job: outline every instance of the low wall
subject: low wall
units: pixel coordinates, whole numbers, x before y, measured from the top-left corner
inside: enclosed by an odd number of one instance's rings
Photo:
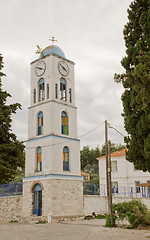
[[[19,221],[21,220],[22,212],[22,195],[18,196],[0,197],[0,221],[6,221],[6,222],[15,220]],[[107,198],[106,196],[92,195],[84,195],[83,198],[84,201],[83,202],[84,214],[85,216],[90,215],[92,215],[93,212],[95,212],[95,214],[105,214],[108,212],[107,203]],[[125,197],[127,198],[121,197],[113,197],[113,203],[118,203],[135,199],[140,199],[140,198],[133,198]],[[142,203],[143,202],[146,205],[149,210],[150,208],[150,200],[145,198],[141,198]]]
[[[0,221],[8,221],[6,222],[16,220],[18,221],[21,220],[22,210],[22,195],[18,196],[14,196],[0,197]]]
[[[84,212],[85,216],[90,215],[92,215],[93,212],[95,212],[95,214],[106,214],[108,211],[108,207],[107,198],[106,196],[92,195],[84,195]],[[130,201],[134,199],[140,200],[146,205],[149,210],[150,208],[150,200],[145,198],[139,198],[121,197],[113,197],[112,200],[113,203],[117,203],[126,202]]]
[[[85,216],[90,215],[94,212],[97,214],[106,214],[108,212],[107,207],[107,197],[103,196],[101,197],[98,195],[86,195],[82,196],[84,197],[84,214]]]

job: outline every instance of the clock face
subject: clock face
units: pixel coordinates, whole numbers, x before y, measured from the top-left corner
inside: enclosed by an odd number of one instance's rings
[[[64,61],[60,61],[58,64],[58,69],[61,75],[66,76],[69,74],[69,68],[68,64]]]
[[[44,73],[46,69],[46,63],[44,61],[40,61],[36,64],[35,68],[35,72],[38,77],[42,76]]]

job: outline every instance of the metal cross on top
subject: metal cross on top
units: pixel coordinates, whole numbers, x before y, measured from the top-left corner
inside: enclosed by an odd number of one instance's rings
[[[53,38],[55,37],[52,37],[52,38],[48,40],[52,41],[52,45],[55,44],[53,43],[58,41]]]

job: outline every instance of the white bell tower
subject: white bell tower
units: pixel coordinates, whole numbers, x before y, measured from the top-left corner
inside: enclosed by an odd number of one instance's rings
[[[31,103],[29,108],[28,137],[26,144],[26,152],[25,175],[23,186],[23,217],[41,216],[45,219],[49,219],[49,215],[53,219],[57,218],[82,216],[83,212],[83,185],[80,167],[80,142],[77,136],[77,109],[75,105],[74,71],[74,63],[66,58],[62,50],[57,45],[50,45],[44,49],[39,59],[31,62]]]

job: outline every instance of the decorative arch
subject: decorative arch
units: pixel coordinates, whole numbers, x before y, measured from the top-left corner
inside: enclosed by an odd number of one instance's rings
[[[68,120],[68,116],[66,112],[64,110],[61,114],[61,133],[67,135],[69,134],[69,129]]]
[[[66,80],[63,78],[61,78],[60,81],[60,99],[66,101],[67,100],[67,96],[66,91],[67,93]]]
[[[69,171],[69,150],[67,146],[66,145],[63,149],[63,170],[65,171]]]
[[[39,93],[39,101],[45,100],[44,99],[44,78],[40,78],[38,83]]]
[[[44,187],[42,183],[39,181],[34,181],[31,186],[30,191],[33,193],[35,185],[37,184],[41,185],[42,191],[44,191]]]
[[[43,133],[43,112],[42,111],[38,113],[38,135],[42,135]]]

